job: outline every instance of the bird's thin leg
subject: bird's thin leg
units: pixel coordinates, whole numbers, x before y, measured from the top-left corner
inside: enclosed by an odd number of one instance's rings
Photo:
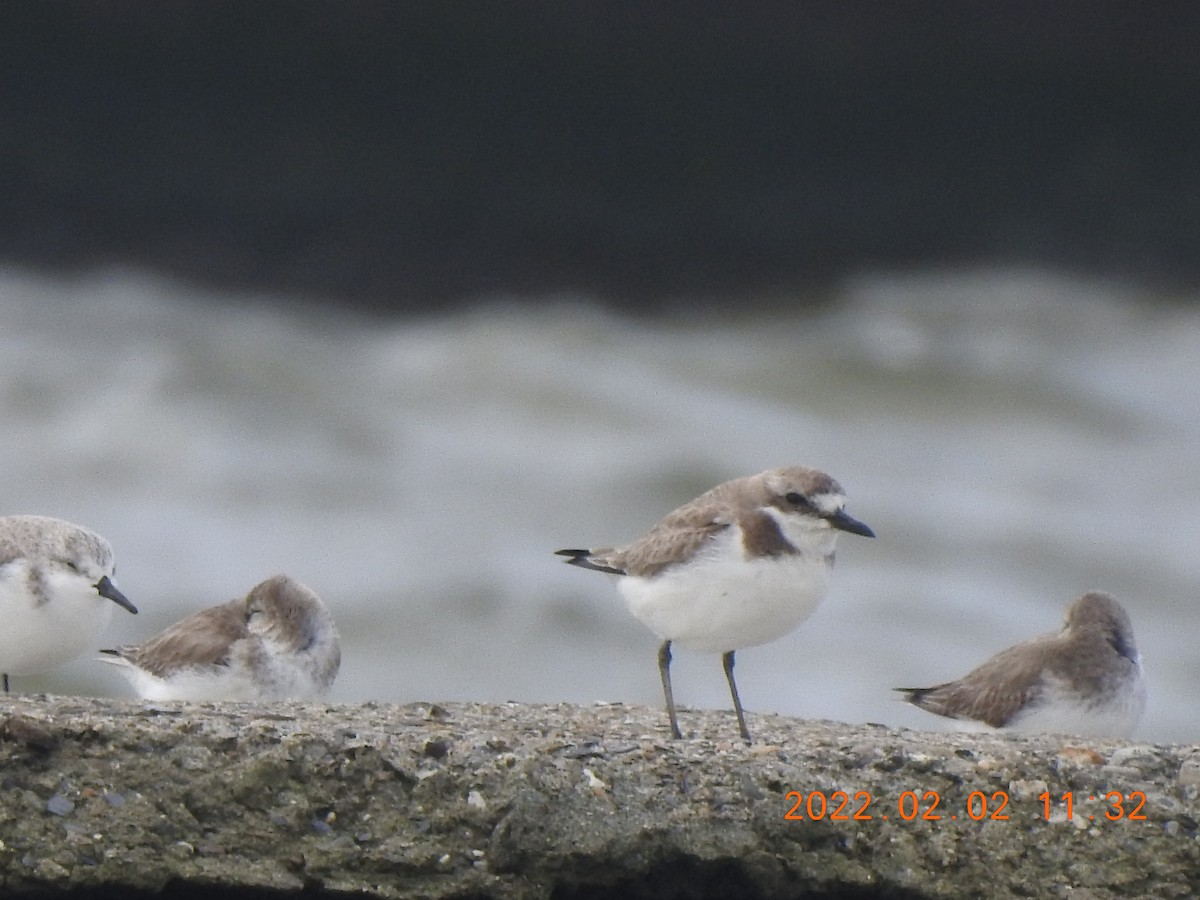
[[[729,651],[722,655],[723,666],[731,692],[740,734],[747,744],[751,743],[751,737],[745,722],[743,710],[734,678],[734,651]]]
[[[9,678],[7,673],[3,673],[3,691],[5,694],[9,693]]]
[[[671,640],[666,640],[661,646],[658,653],[658,660],[660,673],[672,734],[675,739],[681,739],[682,735],[679,729],[670,678],[669,670],[671,659]]]

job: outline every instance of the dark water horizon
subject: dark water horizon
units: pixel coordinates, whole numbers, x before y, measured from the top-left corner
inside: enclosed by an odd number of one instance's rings
[[[132,265],[219,289],[276,291],[329,303],[409,311],[459,307],[484,294],[537,296],[574,291],[628,309],[656,308],[664,302],[748,303],[780,293],[807,296],[853,272],[965,266],[1041,266],[1168,285],[1200,282],[1200,161],[1193,124],[1200,119],[1200,6],[1182,3],[922,3],[575,4],[245,3],[221,1],[171,4],[49,2],[6,6],[0,19],[0,261],[52,274]]]

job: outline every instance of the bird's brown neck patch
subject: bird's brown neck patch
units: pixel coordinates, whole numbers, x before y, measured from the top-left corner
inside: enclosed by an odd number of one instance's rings
[[[756,510],[739,517],[739,524],[742,530],[742,540],[747,557],[766,556],[772,557],[798,554],[799,550],[787,540],[775,519],[762,510]]]

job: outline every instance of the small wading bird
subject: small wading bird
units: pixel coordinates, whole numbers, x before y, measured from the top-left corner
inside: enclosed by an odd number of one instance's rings
[[[1004,730],[1069,734],[1088,737],[1129,737],[1143,713],[1147,694],[1140,658],[1134,643],[1131,622],[1123,607],[1107,593],[1088,592],[1068,606],[1062,631],[1037,636],[1000,652],[959,680],[928,688],[898,688],[907,701],[934,714]]]
[[[243,700],[306,699],[322,695],[333,682],[340,666],[340,642],[333,616],[314,592],[286,575],[278,575],[255,586],[246,596],[196,612],[143,643],[103,651],[102,661],[118,665],[142,698],[154,700]]]
[[[56,518],[28,515],[0,516],[0,664],[4,693],[9,691],[9,676],[46,672],[81,655],[96,642],[109,623],[115,605],[137,614],[134,605],[113,584],[115,569],[112,548],[103,537],[87,529]]]
[[[788,633],[809,616],[827,593],[837,534],[842,531],[873,538],[872,529],[845,513],[845,493],[833,478],[809,467],[785,467],[723,483],[667,515],[640,539],[616,548],[559,550],[569,564],[621,576],[618,585],[632,613],[663,640],[657,657],[672,735],[681,738],[670,679],[671,645],[721,654],[742,739],[751,741],[733,674],[735,650],[771,641]]]

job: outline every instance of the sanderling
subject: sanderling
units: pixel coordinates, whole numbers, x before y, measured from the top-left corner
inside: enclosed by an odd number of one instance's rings
[[[112,548],[104,538],[87,529],[59,519],[41,516],[16,515],[0,517],[0,636],[0,668],[5,693],[9,688],[9,676],[44,672],[79,656],[98,639],[110,620],[115,603],[133,613],[138,611],[113,583],[114,567]]]

